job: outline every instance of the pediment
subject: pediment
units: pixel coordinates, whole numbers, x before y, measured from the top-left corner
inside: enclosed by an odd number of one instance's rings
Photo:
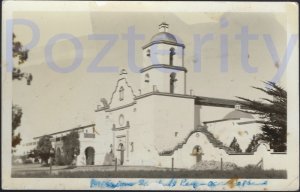
[[[109,103],[109,107],[110,109],[115,108],[122,106],[124,106],[132,103],[136,101],[134,100],[136,96],[131,85],[128,83],[127,78],[123,77],[124,78],[120,78],[117,82],[114,90],[111,96]]]

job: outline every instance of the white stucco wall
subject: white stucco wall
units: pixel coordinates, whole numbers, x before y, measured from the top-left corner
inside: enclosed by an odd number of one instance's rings
[[[153,95],[153,101],[152,105],[154,106],[154,124],[152,128],[154,130],[155,138],[155,145],[160,151],[168,149],[174,147],[178,142],[183,140],[191,130],[195,129],[194,120],[194,99],[189,98],[173,97],[157,95]],[[175,132],[177,132],[177,136],[175,136]]]
[[[141,99],[137,100],[136,111],[133,117],[133,122],[132,127],[130,131],[131,136],[131,140],[134,144],[134,150],[129,154],[131,155],[130,160],[127,164],[134,165],[153,165],[154,161],[154,156],[157,156],[157,151],[154,146],[154,137],[155,137],[153,128],[155,123],[154,122],[154,113],[153,96],[148,96],[150,97],[145,97]]]
[[[207,161],[211,160],[220,162],[222,157],[223,162],[230,162],[234,163],[238,166],[242,167],[246,166],[250,164],[255,165],[261,160],[263,160],[263,169],[280,169],[282,170],[287,168],[287,158],[286,154],[272,153],[272,149],[270,152],[268,147],[263,144],[259,146],[257,150],[254,154],[233,155],[227,154],[223,149],[216,148],[212,145],[204,134],[199,132],[192,134],[187,143],[181,148],[175,151],[173,155],[169,156],[160,156],[157,162],[156,166],[172,168],[171,167],[172,158],[174,158],[174,168],[185,168],[190,169],[196,162],[196,157],[191,155],[194,146],[199,145],[202,149],[203,153],[202,159],[203,161],[207,160]]]

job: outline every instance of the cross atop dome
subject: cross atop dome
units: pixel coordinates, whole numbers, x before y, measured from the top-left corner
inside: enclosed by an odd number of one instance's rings
[[[164,22],[162,22],[159,26],[159,32],[168,32],[169,24],[168,24]]]

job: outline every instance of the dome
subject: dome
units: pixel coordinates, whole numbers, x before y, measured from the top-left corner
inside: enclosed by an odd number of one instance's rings
[[[243,118],[254,119],[254,118],[250,113],[242,112],[244,111],[235,110],[231,112],[226,115],[223,119],[235,119],[240,118],[238,119]]]
[[[156,34],[151,38],[151,42],[156,41],[166,41],[170,42],[177,43],[177,41],[174,35],[170,33],[166,32],[160,32]]]

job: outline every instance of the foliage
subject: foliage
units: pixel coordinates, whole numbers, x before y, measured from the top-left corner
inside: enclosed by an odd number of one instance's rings
[[[13,68],[13,74],[12,76],[13,80],[22,80],[24,77],[27,81],[27,85],[30,85],[32,80],[33,80],[33,78],[32,74],[24,73],[19,69],[15,68]]]
[[[244,169],[248,171],[261,170],[261,167],[259,167],[253,164],[249,164],[245,166]]]
[[[287,92],[281,87],[272,82],[265,82],[267,88],[252,87],[258,90],[263,91],[274,99],[262,98],[262,100],[266,102],[252,100],[241,97],[237,97],[244,101],[240,103],[247,109],[243,111],[253,114],[257,114],[262,119],[257,122],[262,124],[261,128],[263,133],[261,139],[269,143],[271,148],[276,152],[286,152],[287,132]]]
[[[236,138],[234,137],[232,142],[231,143],[229,147],[234,150],[234,151],[239,153],[242,152],[242,151],[238,143]]]
[[[255,134],[257,135],[253,135],[253,137],[246,150],[247,153],[255,152],[254,151],[257,147],[259,143],[259,142],[262,138],[263,136],[260,134]]]
[[[39,157],[39,153],[37,149],[34,149],[30,151],[28,155],[29,158],[38,158]]]
[[[51,136],[46,135],[46,136],[41,137],[38,142],[37,149],[38,154],[42,161],[42,162],[46,162],[44,163],[48,164],[48,160],[50,156],[50,150],[52,147],[51,141],[50,140]]]
[[[18,106],[13,104],[12,109],[12,147],[16,147],[21,142],[21,138],[20,134],[16,135],[14,133],[17,127],[19,127],[21,123],[22,111],[22,109]],[[16,37],[14,33],[13,36],[13,44],[12,46],[13,58],[18,58],[18,63],[19,65],[24,63],[28,58],[28,54],[29,50],[24,49],[23,45],[18,41],[16,41]],[[12,76],[12,80],[22,80],[24,77],[27,81],[27,85],[30,85],[32,80],[33,79],[32,74],[27,73],[23,73],[21,70],[14,67],[13,69]]]
[[[21,158],[23,164],[31,164],[34,162],[30,159],[29,159],[27,155],[23,155]]]
[[[23,64],[28,58],[28,54],[29,50],[25,49],[24,48],[22,44],[20,43],[22,42],[16,41],[16,37],[14,33],[13,35],[13,57],[18,57],[18,64]]]
[[[209,160],[205,160],[198,162],[190,168],[193,170],[221,170],[221,161]],[[222,169],[225,170],[233,170],[237,168],[238,167],[235,163],[227,162],[222,162]]]
[[[64,156],[60,155],[56,158],[55,163],[57,165],[61,165],[59,166],[64,165],[65,165],[65,161]]]
[[[65,163],[66,165],[70,165],[73,162],[74,158],[80,154],[80,146],[79,135],[77,131],[73,131],[64,137],[63,138],[63,148]]]
[[[16,37],[14,33],[13,35],[13,47],[12,45],[13,51],[13,58],[18,58],[18,63],[19,65],[24,63],[28,58],[28,54],[29,50],[25,49],[20,41],[16,41]],[[32,76],[31,74],[22,72],[21,70],[14,67],[13,70],[12,76],[13,80],[22,80],[24,77],[27,81],[27,85],[31,85],[30,84],[32,80]]]
[[[20,133],[17,135],[15,135],[15,130],[20,126],[21,122],[21,118],[23,113],[22,114],[22,109],[17,105],[13,105],[12,108],[12,147],[14,147],[20,143],[21,141]]]

